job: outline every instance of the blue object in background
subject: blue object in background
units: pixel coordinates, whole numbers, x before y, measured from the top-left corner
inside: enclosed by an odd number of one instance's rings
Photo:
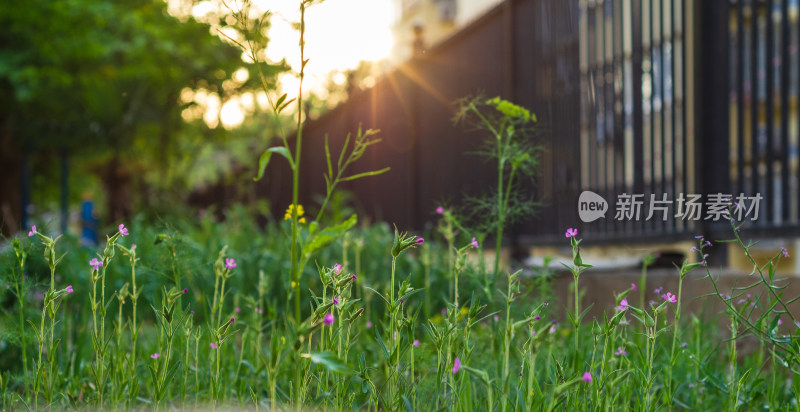
[[[82,224],[81,237],[81,243],[93,246],[97,245],[97,227],[98,221],[94,214],[94,203],[89,199],[85,199],[81,205],[81,220]]]

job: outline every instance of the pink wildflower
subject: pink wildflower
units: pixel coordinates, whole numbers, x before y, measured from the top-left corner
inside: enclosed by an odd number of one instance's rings
[[[217,345],[213,342],[212,343],[211,341],[210,346],[212,349],[217,349]]]
[[[436,209],[436,213],[440,215],[442,215],[444,213],[444,209],[443,206],[438,206]]]
[[[578,235],[578,230],[575,228],[568,228],[565,234],[566,239],[567,238],[571,238],[574,237]]]
[[[479,245],[475,237],[473,237],[471,241],[471,245],[475,248],[479,248]]]
[[[325,324],[329,325],[333,324],[335,319],[333,314],[329,312],[325,315],[323,320]]]
[[[153,359],[158,359],[160,356],[160,354],[158,353],[154,353],[149,356]]]
[[[592,381],[592,377],[591,373],[587,371],[583,374],[583,378],[582,378],[584,382],[591,383]]]
[[[124,224],[120,224],[118,227],[118,230],[121,236],[128,236],[129,234],[129,232],[127,228],[125,228]]]
[[[74,291],[72,285],[68,285],[65,290],[66,290],[67,293],[74,293]]]
[[[342,267],[341,265],[337,263],[337,264],[334,265],[333,268],[334,273],[338,275],[339,274],[341,273]]]
[[[93,270],[97,271],[101,267],[103,266],[103,262],[102,261],[97,259],[98,258],[94,258],[89,262],[93,269]]]
[[[226,258],[225,261],[225,267],[228,269],[232,269],[236,267],[235,259],[231,258]]]
[[[36,232],[37,230],[35,225],[34,224],[28,234],[28,237],[32,237]]]
[[[460,360],[456,356],[452,369],[452,373],[455,374],[460,370],[461,364]]]
[[[419,347],[420,345],[420,344],[419,340],[415,339],[414,339],[413,343],[412,343],[414,347]]]
[[[662,296],[665,300],[671,303],[676,303],[677,301],[677,299],[675,295],[669,292],[666,293],[666,294]]]

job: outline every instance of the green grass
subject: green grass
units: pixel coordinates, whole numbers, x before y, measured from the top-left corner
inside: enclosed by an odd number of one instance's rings
[[[290,222],[274,222],[261,229],[247,210],[234,208],[218,223],[209,215],[196,222],[178,218],[153,224],[141,216],[128,224],[129,236],[110,233],[109,241],[90,249],[67,235],[53,244],[45,224],[38,227],[41,236],[23,236],[0,245],[0,377],[0,410],[53,409],[179,409],[244,408],[256,410],[573,410],[797,410],[798,332],[774,270],[781,253],[764,266],[753,265],[752,285],[705,298],[724,302],[723,312],[680,313],[682,290],[664,291],[675,295],[675,304],[663,299],[651,307],[637,307],[639,291],[627,290],[606,298],[609,308],[629,300],[626,310],[606,310],[601,318],[587,319],[580,301],[580,274],[592,267],[580,257],[580,240],[571,238],[575,294],[560,303],[552,293],[551,277],[501,273],[494,279],[500,290],[485,290],[486,265],[466,232],[451,238],[452,250],[433,232],[420,245],[416,236],[394,233],[384,224],[352,229],[343,239],[315,254],[300,277],[302,319],[295,319],[289,255]],[[686,263],[674,275],[701,277],[717,286],[703,265]],[[97,272],[88,263],[93,257],[105,263]],[[742,252],[749,256],[750,244],[738,239]],[[300,225],[300,236],[307,236],[308,225]],[[747,352],[740,341],[751,341]]]

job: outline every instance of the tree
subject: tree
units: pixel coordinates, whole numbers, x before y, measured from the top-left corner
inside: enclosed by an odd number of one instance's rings
[[[24,173],[26,160],[33,155],[56,154],[64,159],[74,156],[102,163],[101,176],[107,194],[109,218],[118,219],[130,212],[131,199],[123,193],[131,181],[140,178],[142,170],[160,170],[166,177],[175,148],[175,137],[194,139],[200,144],[221,133],[181,133],[186,125],[180,115],[188,104],[180,99],[184,90],[200,90],[226,98],[243,87],[232,80],[233,73],[245,65],[239,50],[214,34],[210,25],[191,18],[181,21],[167,13],[166,3],[160,0],[31,0],[24,3],[3,2],[0,6],[0,41],[6,46],[0,52],[0,176],[4,229],[7,233],[22,224],[16,217],[21,216],[19,191],[20,173]],[[267,74],[273,77],[281,68],[275,65]]]

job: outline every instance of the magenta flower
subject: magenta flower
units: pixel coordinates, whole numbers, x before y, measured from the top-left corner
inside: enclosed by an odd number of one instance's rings
[[[671,303],[676,303],[677,301],[677,299],[675,295],[669,292],[666,293],[666,294],[662,296],[665,300]]]
[[[184,294],[188,293],[188,288],[184,288],[183,291]]]
[[[420,237],[417,240],[417,245],[420,245],[424,243],[424,238]]]
[[[584,373],[582,378],[584,382],[591,383],[592,381],[592,377],[591,373],[587,371],[587,372]]]
[[[688,343],[686,342],[682,342],[680,346],[682,347],[680,348],[684,348],[688,346]]]
[[[149,356],[153,359],[158,359],[160,356],[160,354],[158,353],[154,353]]]
[[[341,271],[342,270],[342,266],[338,263],[334,265],[333,268],[334,273],[338,275]]]
[[[628,308],[628,302],[626,298],[623,298],[620,303],[618,307],[617,305],[615,308],[616,311],[622,311]]]
[[[235,320],[232,316],[230,319],[230,323],[232,324],[235,323]]]
[[[626,352],[624,347],[620,345],[615,353],[616,356],[623,356],[627,355],[627,352]]]
[[[129,234],[127,227],[126,229],[123,223],[118,226],[118,229],[119,233],[123,236],[128,236]]]
[[[232,258],[226,258],[225,261],[225,267],[228,269],[232,269],[236,267],[237,266],[234,259]]]
[[[414,347],[419,347],[420,345],[420,344],[419,340],[415,339],[414,339],[412,344],[413,344]]]
[[[566,239],[567,238],[571,238],[574,237],[578,235],[578,230],[575,228],[568,228],[565,234]]]
[[[333,300],[333,304],[336,305],[340,304],[339,303],[339,299],[338,298],[334,298]]]
[[[659,294],[663,291],[663,286],[659,287],[654,290],[654,293]]]
[[[447,310],[446,308],[442,308],[441,311],[440,311],[442,315],[446,315],[447,314]]]
[[[440,215],[442,215],[444,213],[444,209],[443,206],[438,206],[436,209],[436,213]]]
[[[333,314],[329,312],[325,315],[323,320],[326,325],[330,325],[333,324],[335,319]]]
[[[637,287],[635,283],[632,283],[631,286],[631,288],[633,292],[637,291]]]
[[[67,293],[74,293],[74,291],[72,285],[68,285],[65,290],[66,290]]]
[[[234,311],[236,312],[234,313],[240,313],[241,311],[240,307],[235,307]]]
[[[352,276],[353,281],[354,280],[358,279],[357,278],[357,277],[354,273]]]
[[[34,224],[28,234],[29,237],[31,237],[35,234],[37,230],[35,225]]]
[[[263,310],[261,309],[257,309],[257,311],[259,314],[263,314]]]
[[[455,374],[460,370],[461,364],[459,358],[455,358],[454,363],[452,369],[452,373]]]
[[[535,320],[539,320],[541,319],[540,315],[536,315],[534,318]]]
[[[101,267],[103,266],[103,262],[102,261],[97,259],[98,258],[94,258],[89,262],[93,269],[93,270],[97,271]]]
[[[210,345],[211,348],[213,349],[217,349],[217,345],[215,343],[211,342]]]
[[[137,247],[135,243],[131,245],[131,249],[136,249],[136,247]]]
[[[471,241],[472,246],[475,248],[479,248],[479,245],[475,237],[473,237]]]
[[[372,328],[373,324],[371,321],[367,321],[366,323],[366,327],[368,328]]]
[[[493,318],[494,322],[498,322],[499,320],[499,315],[494,315]]]
[[[782,253],[784,257],[788,258],[790,256],[787,249],[785,248],[781,248],[781,253]],[[35,226],[34,227],[35,229]]]

